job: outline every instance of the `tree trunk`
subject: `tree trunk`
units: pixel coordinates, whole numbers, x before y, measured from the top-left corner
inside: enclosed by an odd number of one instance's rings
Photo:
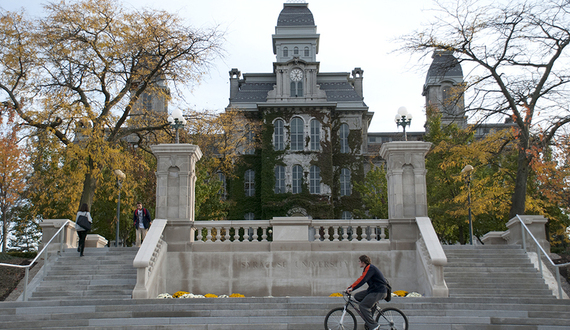
[[[80,202],[80,206],[85,203],[87,204],[90,210],[93,202],[95,191],[97,184],[97,179],[93,174],[94,168],[94,164],[91,158],[89,158],[89,171],[86,173],[84,181],[83,190]]]
[[[525,213],[525,205],[526,199],[527,185],[529,170],[529,160],[526,154],[527,148],[523,147],[525,142],[521,142],[521,147],[519,150],[517,165],[518,163],[514,191],[512,195],[512,202],[510,211],[509,215],[509,219],[514,218],[517,214],[521,215]]]
[[[2,213],[2,253],[5,254],[6,254],[7,250],[7,218],[5,210],[3,210]]]

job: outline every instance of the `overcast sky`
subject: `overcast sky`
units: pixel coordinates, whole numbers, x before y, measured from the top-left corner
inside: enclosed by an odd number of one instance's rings
[[[319,52],[317,56],[321,72],[351,72],[356,66],[364,69],[364,100],[374,114],[369,132],[392,132],[398,130],[393,120],[398,108],[404,105],[413,116],[411,131],[422,131],[425,120],[424,99],[421,94],[429,63],[418,63],[423,66],[421,72],[416,58],[411,58],[407,55],[393,52],[398,46],[394,39],[417,29],[429,21],[434,12],[425,9],[432,7],[431,1],[411,0],[402,1],[382,0],[308,0],[309,8],[313,14],[320,38]],[[275,59],[272,49],[272,39],[279,14],[286,0],[153,0],[124,0],[125,5],[139,8],[143,6],[177,12],[194,27],[209,27],[217,25],[226,32],[225,57],[215,62],[215,66],[186,99],[190,107],[196,109],[211,109],[221,111],[228,105],[229,89],[229,70],[237,67],[242,73],[255,72],[272,72],[272,65]],[[29,14],[36,16],[42,15],[42,0],[0,0],[0,7],[10,11],[24,7]]]

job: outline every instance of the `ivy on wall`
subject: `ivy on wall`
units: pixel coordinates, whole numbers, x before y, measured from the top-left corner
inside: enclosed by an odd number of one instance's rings
[[[303,209],[315,219],[329,219],[340,218],[343,211],[351,211],[362,208],[363,202],[358,192],[353,189],[350,196],[340,196],[340,173],[342,168],[351,169],[351,183],[363,182],[365,156],[360,153],[361,147],[363,142],[361,130],[350,130],[348,140],[351,153],[340,153],[340,144],[338,136],[338,130],[341,124],[341,115],[333,112],[333,108],[321,107],[313,108],[267,108],[262,110],[262,125],[259,136],[259,146],[254,155],[243,155],[243,163],[238,166],[237,176],[228,183],[228,190],[231,199],[235,202],[228,215],[230,219],[243,219],[246,213],[251,212],[255,213],[255,219],[269,219],[280,216],[287,216],[292,209]],[[293,117],[300,114],[307,115],[320,121],[324,136],[321,140],[320,151],[307,151],[311,138],[305,138],[305,150],[294,153],[312,156],[310,164],[320,167],[321,182],[330,187],[332,191],[331,196],[324,194],[310,194],[308,184],[309,180],[308,173],[305,171],[301,193],[294,194],[290,192],[276,194],[274,190],[275,184],[274,168],[278,165],[286,166],[284,156],[290,153],[290,145],[286,145],[285,150],[277,151],[273,149],[273,121],[278,118],[283,119],[286,123],[290,123]],[[244,185],[244,174],[247,169],[253,169],[255,173],[255,196],[250,197],[245,196]],[[285,125],[286,136],[290,136],[289,126]]]

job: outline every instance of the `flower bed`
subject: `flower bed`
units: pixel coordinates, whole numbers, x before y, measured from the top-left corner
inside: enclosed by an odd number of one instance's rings
[[[172,295],[168,293],[163,293],[158,295],[157,298],[160,299],[178,299],[201,298],[240,298],[245,297],[244,295],[237,293],[232,294],[228,296],[229,295],[217,295],[208,293],[208,294],[203,295],[193,294],[188,292],[182,291],[178,291]]]

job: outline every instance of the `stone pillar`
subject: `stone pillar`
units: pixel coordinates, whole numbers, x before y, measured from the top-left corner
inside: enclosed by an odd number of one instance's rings
[[[520,215],[520,217],[544,250],[548,253],[550,252],[550,245],[546,237],[545,225],[548,221],[543,215]],[[508,229],[507,240],[508,244],[517,244],[523,247],[522,232],[523,228],[518,218],[514,216],[506,225]],[[527,232],[525,232],[526,250],[532,252],[536,252],[537,248],[534,241]]]
[[[168,244],[170,251],[185,251],[188,242],[193,241],[193,233],[191,229],[193,224],[195,213],[195,184],[196,178],[195,165],[202,155],[200,148],[196,145],[186,144],[161,144],[150,147],[157,158],[157,170],[156,175],[157,179],[156,194],[156,219],[167,219],[168,222],[164,232],[164,239]]]
[[[270,222],[273,232],[273,241],[271,245],[272,250],[280,251],[285,250],[295,250],[310,251],[311,249],[309,233],[309,227],[311,223],[311,219],[307,217],[274,217]]]
[[[43,248],[62,226],[66,227],[62,230],[63,236],[63,248],[77,248],[78,237],[75,228],[75,223],[67,219],[45,219],[39,224],[42,230],[42,242],[39,248],[39,252]],[[50,244],[47,252],[52,252],[59,251],[61,242],[59,237],[55,237]]]
[[[387,168],[388,209],[390,224],[390,239],[394,249],[415,249],[415,243],[418,238],[418,232],[415,217],[427,217],[427,197],[425,156],[431,147],[431,143],[418,141],[397,141],[383,144],[380,151],[380,156],[386,160]]]

